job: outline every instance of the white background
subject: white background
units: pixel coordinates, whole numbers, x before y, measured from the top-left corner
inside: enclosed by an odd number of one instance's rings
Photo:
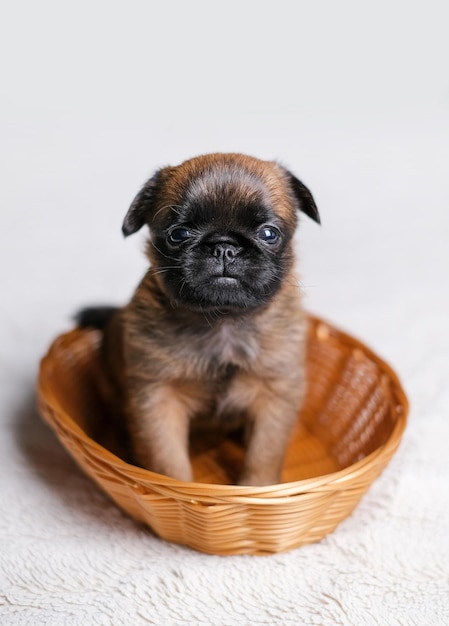
[[[449,94],[445,2],[248,2],[139,2],[12,2],[1,21],[1,187],[2,282],[11,327],[19,344],[40,334],[42,350],[49,334],[80,305],[94,301],[125,301],[145,268],[138,237],[122,242],[120,224],[134,193],[155,168],[209,151],[242,151],[263,158],[278,158],[312,189],[323,217],[321,230],[304,218],[301,238],[303,281],[309,307],[374,340],[372,326],[383,313],[382,331],[394,341],[406,339],[395,313],[406,298],[425,315],[446,303],[444,255],[448,230],[448,122]],[[388,339],[378,347],[388,352]]]
[[[124,241],[120,231],[122,219],[137,189],[155,169],[209,151],[239,151],[284,163],[311,188],[321,212],[322,228],[303,217],[298,238],[306,306],[365,341],[398,371],[412,402],[411,420],[400,452],[379,484],[390,493],[399,480],[398,526],[392,544],[401,539],[412,563],[411,545],[430,547],[433,558],[425,583],[418,566],[409,588],[429,613],[423,623],[435,625],[449,606],[443,595],[436,600],[427,587],[449,580],[448,503],[449,338],[448,333],[449,140],[448,11],[445,1],[243,1],[131,1],[25,2],[3,3],[0,19],[0,170],[0,388],[2,440],[0,496],[11,515],[0,529],[10,545],[23,509],[35,511],[38,536],[41,512],[59,497],[33,475],[55,472],[63,484],[76,472],[45,429],[37,425],[31,398],[39,359],[54,336],[70,326],[72,313],[88,303],[125,303],[144,271],[143,233]],[[18,589],[11,560],[2,569],[9,589]],[[53,532],[70,534],[72,519],[68,513]],[[81,491],[95,500],[95,489],[77,473]],[[389,529],[374,526],[373,534],[381,544]],[[9,602],[14,607],[24,599],[10,591]],[[361,566],[359,577],[368,576],[371,565]],[[13,617],[26,623],[27,608]],[[55,607],[46,599],[49,621]],[[353,534],[361,531],[355,516]],[[324,572],[317,571],[318,590]],[[54,458],[60,470],[47,463]],[[22,507],[14,504],[20,492]],[[126,527],[120,536],[126,544]]]

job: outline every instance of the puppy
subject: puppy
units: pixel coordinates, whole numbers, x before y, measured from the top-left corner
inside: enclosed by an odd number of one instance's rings
[[[193,423],[216,425],[231,429],[244,423],[247,434],[244,466],[239,485],[264,485],[280,483],[284,455],[305,391],[304,357],[306,322],[294,267],[293,238],[300,210],[319,223],[319,213],[310,191],[290,172],[274,162],[263,161],[240,154],[210,154],[190,159],[178,166],[159,169],[134,198],[123,222],[123,233],[127,237],[147,225],[150,233],[146,251],[151,265],[128,305],[120,309],[85,309],[78,318],[81,326],[93,325],[104,328],[103,351],[105,366],[125,415],[136,461],[144,467],[186,482],[194,479],[189,458],[189,432]]]

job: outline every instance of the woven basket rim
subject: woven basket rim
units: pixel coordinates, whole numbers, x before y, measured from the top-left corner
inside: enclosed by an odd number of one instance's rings
[[[194,502],[198,499],[205,501],[243,503],[250,501],[254,503],[275,504],[298,497],[303,499],[308,493],[320,491],[324,487],[328,490],[330,485],[347,487],[346,483],[358,473],[363,474],[366,469],[377,463],[381,463],[384,457],[390,457],[399,444],[407,422],[409,403],[407,397],[397,374],[388,364],[361,341],[338,328],[332,323],[312,314],[308,314],[309,321],[317,328],[321,327],[331,334],[338,335],[339,340],[355,349],[359,349],[379,367],[392,381],[397,402],[397,419],[392,431],[385,443],[360,460],[340,470],[304,479],[260,487],[220,484],[200,482],[184,482],[129,463],[116,455],[91,438],[67,413],[59,403],[49,400],[45,392],[45,385],[42,381],[42,372],[50,358],[56,342],[80,330],[75,328],[59,335],[51,344],[47,352],[40,361],[37,389],[39,397],[45,398],[46,404],[54,411],[58,413],[59,419],[64,421],[64,425],[78,437],[84,440],[84,444],[96,450],[106,462],[112,463],[117,472],[130,483],[131,476],[137,490],[147,485],[161,494]]]

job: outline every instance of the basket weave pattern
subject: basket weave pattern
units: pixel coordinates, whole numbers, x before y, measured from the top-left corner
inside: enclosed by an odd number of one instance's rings
[[[95,441],[93,424],[107,411],[98,391],[98,347],[101,337],[100,331],[76,329],[57,338],[41,363],[38,384],[39,407],[44,418],[55,431],[62,443],[86,473],[127,513],[148,525],[162,538],[212,554],[266,554],[285,551],[323,538],[351,513],[363,495],[386,466],[399,445],[406,422],[408,407],[407,399],[395,374],[385,363],[358,341],[316,318],[310,317],[307,358],[308,392],[285,460],[282,484],[266,487],[243,487],[230,484],[243,457],[243,451],[236,441],[226,440],[206,449],[191,452],[196,482],[185,483],[129,464]]]

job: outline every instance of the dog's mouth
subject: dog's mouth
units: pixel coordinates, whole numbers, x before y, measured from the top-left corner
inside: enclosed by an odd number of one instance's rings
[[[235,286],[239,282],[237,278],[229,276],[221,275],[217,275],[219,276],[213,276],[211,277],[213,282],[218,285],[223,286]]]
[[[194,310],[211,311],[241,315],[261,306],[266,302],[266,298],[256,286],[252,284],[250,285],[244,278],[225,275],[218,275],[203,276],[202,280],[195,281],[195,284],[190,284],[190,289],[186,286],[178,294],[184,305]]]

